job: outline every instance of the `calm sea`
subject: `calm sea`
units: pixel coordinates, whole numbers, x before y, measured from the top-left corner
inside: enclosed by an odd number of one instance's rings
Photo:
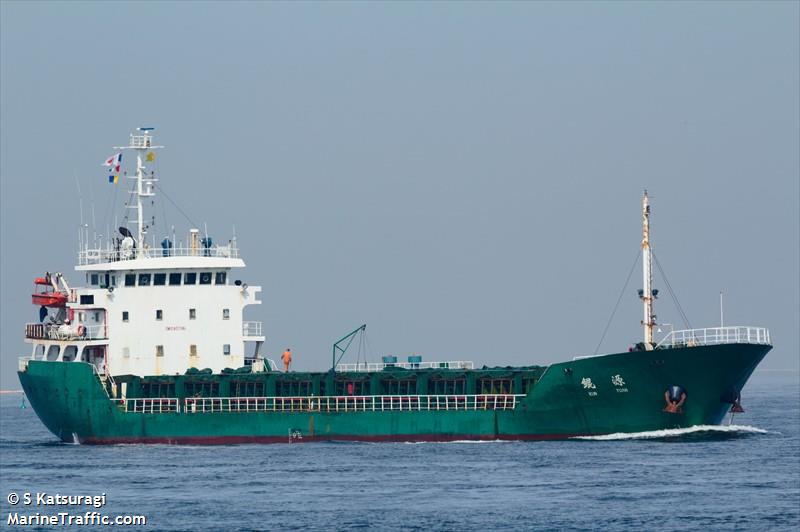
[[[108,515],[145,515],[149,521],[144,530],[226,531],[243,530],[347,530],[351,529],[402,530],[557,529],[657,530],[797,530],[800,525],[800,386],[798,373],[758,373],[742,394],[746,413],[735,418],[732,428],[617,436],[613,439],[551,442],[391,444],[331,443],[270,445],[210,446],[127,445],[100,447],[61,444],[41,425],[32,409],[20,409],[20,395],[0,398],[1,528],[8,528],[8,493],[107,494],[107,503],[99,512]],[[60,510],[15,506],[19,514],[56,513]],[[75,526],[58,529],[95,529]],[[26,527],[45,531],[50,527]]]

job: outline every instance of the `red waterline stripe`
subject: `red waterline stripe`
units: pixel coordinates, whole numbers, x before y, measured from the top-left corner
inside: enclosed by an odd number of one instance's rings
[[[420,435],[351,435],[319,436],[305,435],[300,439],[294,439],[291,443],[343,441],[364,442],[432,442],[473,441],[519,441],[562,440],[587,434],[546,434],[494,435],[480,435],[462,434],[456,435],[422,434]],[[80,443],[93,445],[116,444],[160,444],[221,445],[259,443],[289,443],[289,434],[285,436],[206,436],[119,438],[92,438],[82,439]]]

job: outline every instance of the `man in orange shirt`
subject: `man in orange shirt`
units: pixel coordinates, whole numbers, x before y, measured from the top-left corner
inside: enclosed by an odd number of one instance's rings
[[[292,360],[292,356],[291,351],[288,347],[284,352],[282,356],[282,360],[284,368],[284,372],[288,372],[289,371],[289,367]]]

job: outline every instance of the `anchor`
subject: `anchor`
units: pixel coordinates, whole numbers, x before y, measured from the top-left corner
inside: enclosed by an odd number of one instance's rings
[[[741,404],[741,393],[735,387],[731,387],[721,396],[720,400],[726,403],[730,403],[731,407],[729,411],[730,415],[728,423],[729,427],[733,422],[733,418],[736,413],[744,413],[745,411]]]

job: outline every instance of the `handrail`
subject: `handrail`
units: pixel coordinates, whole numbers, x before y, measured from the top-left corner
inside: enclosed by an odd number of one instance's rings
[[[166,248],[146,246],[142,249],[120,249],[96,248],[80,250],[78,254],[78,265],[85,265],[148,258],[195,257],[240,258],[239,249],[233,241],[230,245],[214,245],[208,248],[200,246],[196,247],[178,247]]]
[[[413,362],[377,363],[365,362],[355,363],[337,364],[335,369],[339,372],[378,372],[393,367],[407,369],[473,369],[475,364],[471,361],[427,361],[415,363]]]
[[[380,411],[479,410],[512,410],[516,407],[518,399],[525,394],[482,394],[480,395],[387,395],[365,396],[310,396],[288,397],[224,397],[186,398],[184,412],[189,413],[236,412],[353,412]]]
[[[262,336],[262,321],[242,321],[242,331],[244,337],[257,337]]]
[[[763,327],[741,326],[728,326],[726,327],[718,327],[672,331],[665,336],[655,347],[660,348],[689,347],[707,345],[734,344],[748,344],[771,345],[771,339],[769,330]]]
[[[112,399],[123,411],[127,412],[152,414],[159,413],[176,413],[180,412],[180,401],[176,398],[130,398],[126,399]]]
[[[319,412],[324,413],[339,412],[414,411],[442,410],[446,411],[489,410],[514,410],[523,394],[481,394],[479,395],[387,395],[365,396],[318,396],[280,397],[194,397],[182,399],[172,398],[140,398],[112,399],[124,412],[139,413],[177,413],[248,412]]]
[[[104,324],[89,326],[84,326],[77,324],[29,323],[25,325],[25,337],[31,339],[56,340],[64,341],[67,340],[100,340],[108,338],[108,333],[107,326]],[[79,335],[79,327],[82,327],[82,331]]]

